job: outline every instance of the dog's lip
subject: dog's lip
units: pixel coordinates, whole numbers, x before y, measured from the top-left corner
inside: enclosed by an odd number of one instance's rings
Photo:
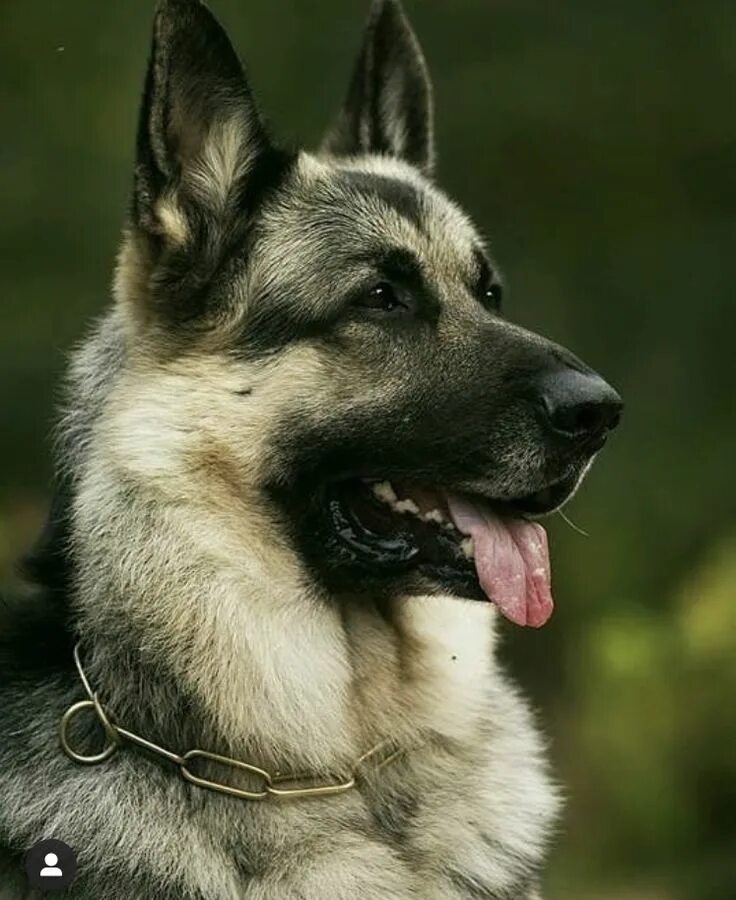
[[[391,479],[372,476],[362,476],[357,479],[370,488],[383,484],[401,486],[400,498],[417,500],[421,495],[434,497],[434,507],[440,509],[445,519],[451,521],[446,497],[451,494],[466,495],[489,506],[502,516],[507,517],[536,520],[551,514],[563,506],[572,496],[580,480],[580,474],[577,470],[551,480],[542,487],[526,494],[518,494],[514,496],[499,496],[477,488],[472,484],[449,485],[404,479]]]
[[[402,567],[432,554],[439,539],[446,557],[451,548],[456,563],[463,564],[473,557],[467,538],[458,528],[451,512],[452,498],[462,498],[486,508],[505,521],[535,521],[543,518],[562,506],[572,494],[579,481],[579,472],[552,480],[542,488],[528,494],[500,498],[466,484],[446,485],[411,479],[401,475],[389,479],[372,474],[354,475],[331,480],[325,485],[322,502],[327,510],[334,531],[350,554],[362,557],[365,562]]]
[[[552,481],[544,487],[529,494],[508,499],[501,499],[479,495],[486,502],[502,514],[528,519],[536,520],[549,515],[562,507],[572,496],[580,480],[580,472],[573,472],[562,478]]]
[[[505,522],[537,521],[557,510],[571,497],[580,480],[580,471],[568,472],[565,476],[552,479],[542,488],[525,495],[497,497],[466,482],[449,485],[406,477],[403,473],[388,479],[372,473],[351,474],[329,480],[320,492],[320,503],[326,511],[332,532],[338,540],[343,558],[363,565],[378,566],[387,570],[404,570],[421,563],[446,569],[448,565],[458,571],[472,568],[473,544],[457,526],[450,508],[452,498],[463,499],[486,508]],[[381,496],[381,488],[394,496]]]

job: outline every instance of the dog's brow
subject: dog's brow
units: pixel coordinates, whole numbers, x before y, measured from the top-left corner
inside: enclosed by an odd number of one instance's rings
[[[407,248],[396,247],[386,251],[378,257],[378,265],[389,279],[411,283],[423,283],[424,279],[421,263],[415,254]]]
[[[413,251],[407,248],[397,246],[357,255],[353,258],[355,262],[366,264],[378,270],[382,276],[389,280],[404,283],[411,287],[419,288],[425,286],[425,279],[421,262]]]
[[[423,205],[421,193],[411,184],[400,179],[378,174],[358,171],[348,171],[343,173],[346,185],[362,194],[375,196],[385,204],[418,228],[421,228],[423,219]]]
[[[479,281],[485,280],[489,280],[497,274],[494,267],[488,257],[487,253],[480,247],[477,246],[473,248],[474,274]]]

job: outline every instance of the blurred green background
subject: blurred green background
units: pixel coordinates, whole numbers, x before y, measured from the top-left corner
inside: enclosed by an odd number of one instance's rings
[[[736,897],[736,489],[734,240],[736,221],[736,2],[717,0],[689,4],[650,0],[564,0],[407,0],[435,79],[441,181],[485,230],[512,287],[509,315],[576,350],[619,388],[628,403],[623,425],[568,512],[588,538],[556,519],[550,523],[558,608],[552,623],[539,633],[510,631],[505,654],[539,707],[570,802],[546,887],[552,900],[724,900]],[[48,498],[51,421],[66,353],[105,303],[130,176],[136,108],[147,52],[152,2],[131,0],[125,3],[4,3],[0,38],[2,301],[0,305],[0,587],[12,590],[12,563],[38,529]],[[363,0],[220,0],[214,4],[246,60],[265,109],[280,134],[313,143],[342,99],[366,10]]]

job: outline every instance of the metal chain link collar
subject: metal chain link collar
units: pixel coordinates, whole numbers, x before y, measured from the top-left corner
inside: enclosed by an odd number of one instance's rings
[[[316,783],[306,787],[293,786],[294,782],[303,781],[311,777],[308,773],[271,773],[257,765],[199,749],[192,749],[181,755],[168,750],[112,722],[96,693],[92,689],[81,662],[78,643],[74,648],[74,660],[81,680],[89,699],[77,702],[67,709],[60,720],[59,735],[62,749],[70,759],[80,764],[93,765],[107,761],[125,741],[144,749],[179,767],[180,776],[198,787],[243,799],[258,800],[329,796],[344,793],[355,787],[360,777],[360,769],[372,761],[374,770],[379,770],[393,761],[405,751],[388,740],[384,740],[359,757],[353,765],[351,775],[345,780],[328,783]],[[81,712],[87,710],[94,711],[106,735],[107,743],[102,751],[93,755],[82,755],[70,746],[68,733],[71,721]],[[203,759],[256,776],[263,782],[260,790],[247,790],[200,777],[190,770],[194,759]]]

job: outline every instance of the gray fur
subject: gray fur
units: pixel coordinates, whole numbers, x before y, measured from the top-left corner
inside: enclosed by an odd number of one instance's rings
[[[0,899],[17,900],[28,895],[19,862],[25,849],[44,837],[62,838],[79,853],[79,877],[67,895],[75,900],[500,900],[533,900],[559,807],[531,711],[495,661],[495,611],[491,605],[454,598],[423,582],[386,600],[330,591],[314,576],[273,497],[308,483],[316,437],[358,433],[367,442],[389,422],[390,442],[438,461],[427,471],[441,475],[458,457],[447,441],[464,433],[463,447],[481,447],[464,477],[464,486],[503,499],[542,486],[547,459],[532,412],[512,397],[514,373],[566,352],[488,312],[474,293],[480,239],[467,217],[427,179],[432,159],[431,94],[421,53],[397,1],[375,4],[347,108],[321,154],[275,155],[234,54],[215,20],[194,0],[170,0],[160,6],[142,118],[133,202],[119,261],[114,304],[74,356],[59,443],[59,474],[68,491],[68,628],[82,643],[88,677],[115,721],[177,752],[199,747],[282,770],[340,773],[377,741],[390,736],[407,752],[342,796],[256,804],[190,787],[170,766],[128,747],[100,766],[80,767],[61,754],[57,734],[60,715],[84,693],[70,662],[41,676],[5,671],[0,647]],[[422,296],[428,325],[418,346],[361,318],[339,319],[347,300],[376,277],[373,256],[397,251]],[[209,39],[219,54],[202,59],[194,87],[187,80],[187,53]],[[75,738],[91,743],[99,729],[88,719]],[[412,100],[424,110],[417,135]]]

